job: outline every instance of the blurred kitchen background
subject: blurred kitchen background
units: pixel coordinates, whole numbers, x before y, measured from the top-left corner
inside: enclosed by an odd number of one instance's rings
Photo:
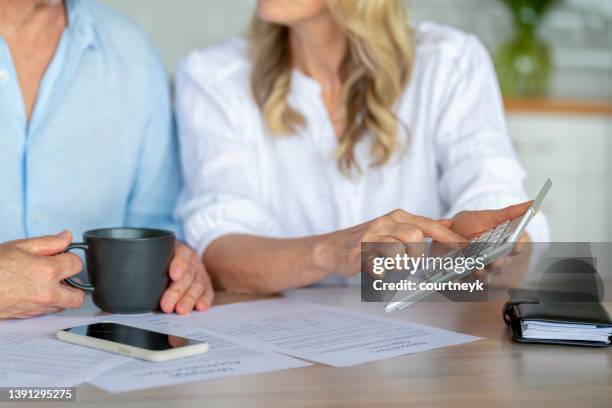
[[[519,155],[529,174],[527,189],[533,195],[548,176],[555,184],[543,208],[550,221],[554,241],[612,241],[612,104],[612,0],[407,0],[413,20],[431,20],[455,26],[478,36],[488,48],[494,59],[504,87],[509,130]],[[101,0],[131,16],[143,26],[159,48],[170,72],[180,57],[192,49],[207,46],[244,32],[253,12],[255,0]]]

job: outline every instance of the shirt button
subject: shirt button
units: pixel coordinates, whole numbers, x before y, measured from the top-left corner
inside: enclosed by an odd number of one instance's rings
[[[33,221],[39,221],[40,219],[40,215],[38,213],[34,213],[33,215],[32,213],[32,217]]]
[[[9,78],[9,72],[5,69],[0,69],[0,81],[3,82],[7,81]]]

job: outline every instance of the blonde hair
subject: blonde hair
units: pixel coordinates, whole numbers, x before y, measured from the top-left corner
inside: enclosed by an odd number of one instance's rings
[[[394,106],[407,86],[411,75],[413,55],[413,35],[408,18],[400,0],[327,0],[329,10],[347,35],[349,47],[340,69],[342,85],[342,98],[345,111],[345,129],[340,136],[337,150],[338,166],[342,172],[348,173],[354,168],[360,169],[355,157],[355,146],[369,134],[373,138],[370,153],[372,166],[382,166],[390,160],[398,144],[399,122],[394,112]],[[288,104],[288,99],[293,69],[288,27],[263,21],[255,16],[250,33],[253,67],[251,75],[251,86],[254,97],[263,114],[267,126],[273,135],[294,134],[299,127],[305,126],[305,118]]]

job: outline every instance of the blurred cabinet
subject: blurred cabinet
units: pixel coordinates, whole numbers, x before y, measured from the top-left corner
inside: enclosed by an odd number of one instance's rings
[[[528,172],[527,191],[533,196],[546,178],[550,177],[555,183],[544,205],[543,209],[549,220],[553,241],[579,241],[608,242],[612,241],[612,117],[608,116],[509,112],[508,117],[508,128],[518,154]]]

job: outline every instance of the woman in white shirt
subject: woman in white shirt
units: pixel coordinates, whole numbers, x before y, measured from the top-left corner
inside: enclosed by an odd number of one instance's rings
[[[522,214],[529,204],[511,206],[497,211],[475,211],[517,204],[526,199],[522,184],[525,174],[517,160],[506,131],[500,95],[488,55],[476,37],[428,22],[411,27],[399,0],[307,0],[259,0],[249,39],[235,39],[189,54],[176,69],[177,112],[185,185],[177,212],[183,220],[187,241],[198,250],[218,288],[244,292],[268,293],[359,274],[360,242],[417,242],[429,237],[442,242],[458,242]],[[528,230],[533,240],[547,240],[545,219],[534,220]]]

